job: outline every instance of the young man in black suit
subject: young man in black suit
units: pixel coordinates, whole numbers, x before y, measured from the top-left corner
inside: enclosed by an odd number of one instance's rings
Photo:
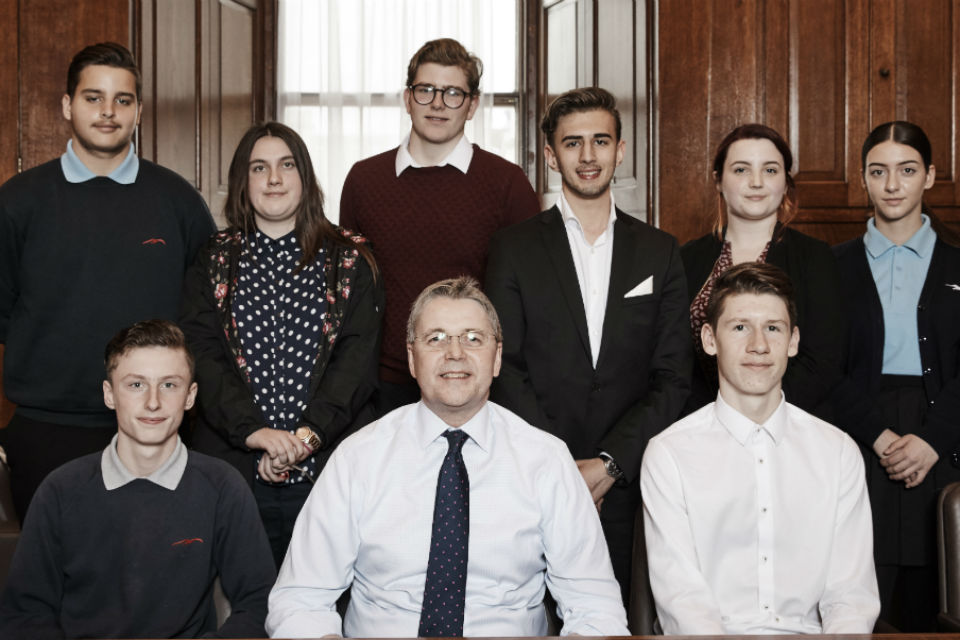
[[[550,167],[562,175],[562,193],[555,207],[499,233],[492,239],[485,287],[503,322],[503,368],[492,389],[492,399],[535,425],[564,439],[574,457],[599,509],[616,576],[626,599],[629,593],[634,517],[641,498],[637,479],[646,441],[676,420],[688,393],[692,361],[685,279],[675,239],[615,208],[610,184],[626,150],[614,97],[601,88],[582,88],[562,94],[550,105],[540,125],[546,139],[545,154]]]

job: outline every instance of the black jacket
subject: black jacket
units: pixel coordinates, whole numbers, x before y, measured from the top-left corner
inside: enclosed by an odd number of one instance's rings
[[[922,437],[938,452],[942,461],[949,462],[960,443],[960,248],[953,247],[937,239],[917,310],[917,319],[924,389],[928,404]],[[835,408],[836,422],[869,450],[885,427],[875,399],[880,392],[884,346],[883,310],[866,256],[863,238],[859,237],[833,248],[839,263],[850,322],[850,335],[845,367],[847,379],[839,390]]]
[[[635,487],[646,442],[676,420],[688,393],[692,359],[685,279],[675,238],[617,210],[615,226],[611,275],[600,350],[596,369],[592,363],[584,306],[561,214],[556,207],[497,233],[491,243],[485,287],[497,310],[504,329],[503,362],[500,376],[494,380],[491,398],[531,423],[563,439],[576,459],[593,458],[602,450],[614,457],[629,483]],[[652,278],[651,293],[627,298],[625,294],[648,278]]]

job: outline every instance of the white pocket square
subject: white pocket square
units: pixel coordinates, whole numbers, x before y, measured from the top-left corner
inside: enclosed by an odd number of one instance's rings
[[[653,292],[653,275],[649,276],[639,284],[625,294],[623,298],[637,297],[652,294]]]

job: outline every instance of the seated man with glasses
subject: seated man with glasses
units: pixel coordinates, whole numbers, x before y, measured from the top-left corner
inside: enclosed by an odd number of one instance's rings
[[[344,632],[347,637],[544,636],[548,628],[543,602],[546,587],[557,602],[564,634],[628,635],[625,614],[597,514],[588,491],[564,443],[487,400],[492,379],[499,373],[502,347],[500,324],[493,306],[472,278],[462,277],[429,285],[414,302],[407,325],[408,367],[421,389],[421,402],[398,409],[349,437],[335,450],[299,516],[286,559],[270,597],[267,629],[272,637],[313,637]],[[348,587],[352,593],[342,626],[335,603]]]
[[[464,275],[482,277],[490,238],[495,231],[532,216],[540,210],[539,201],[520,167],[467,141],[463,130],[478,108],[482,63],[457,41],[445,38],[428,42],[410,59],[403,100],[411,121],[410,133],[400,146],[354,164],[346,179],[341,195],[340,225],[365,235],[373,245],[383,276],[387,302],[380,360],[380,387],[375,402],[378,415],[419,399],[418,387],[407,371],[404,334],[407,313],[414,298],[427,285],[440,279]]]

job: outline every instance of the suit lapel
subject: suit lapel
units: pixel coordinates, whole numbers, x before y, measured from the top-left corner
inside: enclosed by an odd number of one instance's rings
[[[546,251],[553,265],[565,303],[577,329],[581,344],[588,356],[592,359],[589,342],[585,311],[576,271],[570,249],[569,242],[560,212],[556,205],[541,216],[544,224],[543,240]]]
[[[614,227],[613,251],[607,300],[604,317],[600,351],[597,363],[597,369],[603,364],[609,350],[616,347],[610,344],[610,337],[613,327],[619,323],[625,294],[640,283],[642,279],[653,274],[653,270],[645,265],[642,251],[637,250],[639,241],[633,228],[622,220],[625,215],[617,209],[617,220]]]

